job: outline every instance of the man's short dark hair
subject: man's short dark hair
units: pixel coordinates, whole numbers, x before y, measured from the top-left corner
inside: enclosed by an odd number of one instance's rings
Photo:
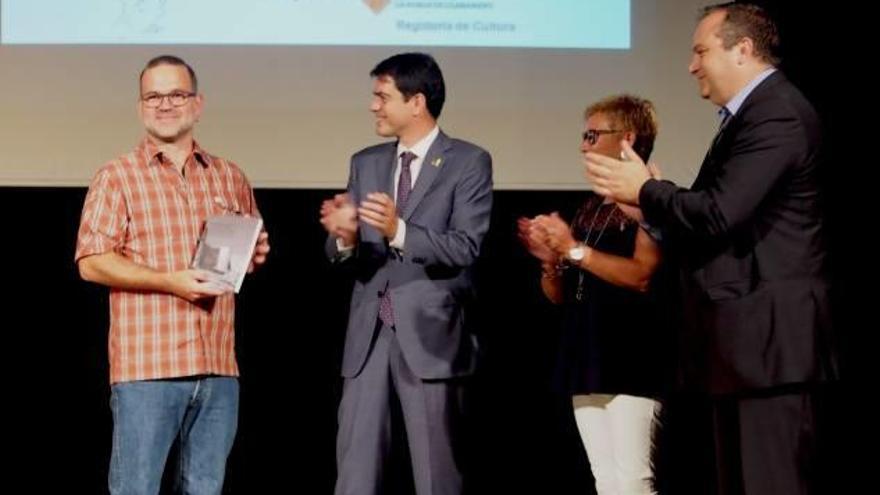
[[[757,5],[731,2],[705,6],[701,11],[700,20],[716,12],[725,12],[725,18],[718,34],[725,49],[729,49],[745,37],[753,41],[756,55],[769,64],[775,66],[780,63],[780,37],[776,24],[765,10]]]
[[[443,76],[438,64],[432,56],[424,53],[403,53],[388,58],[379,63],[370,73],[371,77],[378,78],[387,76],[391,78],[406,100],[417,94],[421,93],[425,97],[427,109],[434,119],[439,118],[445,101],[445,86]]]
[[[192,84],[192,93],[198,93],[198,82],[195,72],[191,66],[182,59],[176,56],[170,55],[163,55],[152,58],[147,63],[140,74],[139,81],[141,85],[143,77],[147,70],[151,69],[158,66],[165,65],[178,66],[185,67],[190,77]]]

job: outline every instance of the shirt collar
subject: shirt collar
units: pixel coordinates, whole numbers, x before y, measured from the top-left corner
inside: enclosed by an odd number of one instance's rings
[[[136,148],[147,155],[148,159],[148,164],[159,164],[163,163],[163,154],[152,140],[145,136]],[[212,165],[212,157],[194,139],[193,144],[193,154],[197,162],[204,167],[208,167]]]
[[[425,158],[431,146],[439,134],[439,126],[435,125],[433,129],[423,138],[412,146],[408,148],[398,141],[397,148],[397,156],[399,157],[403,152],[410,151],[416,155],[417,159],[421,159]]]
[[[760,73],[755,77],[744,87],[726,104],[724,106],[731,115],[735,115],[751,92],[763,81],[777,70],[776,68],[771,66]],[[723,116],[723,110],[719,110],[719,115]]]

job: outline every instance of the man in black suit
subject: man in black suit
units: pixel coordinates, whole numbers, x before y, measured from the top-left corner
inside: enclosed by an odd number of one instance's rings
[[[492,197],[491,156],[474,144],[446,136],[436,124],[446,96],[441,70],[432,56],[409,52],[385,59],[371,73],[374,79],[371,111],[375,114],[377,135],[396,139],[361,150],[352,157],[347,193],[323,202],[320,221],[328,232],[327,253],[333,262],[352,264],[356,273],[342,365],[344,388],[339,411],[339,430],[337,440],[337,495],[383,494],[383,470],[392,438],[391,409],[400,406],[411,456],[416,492],[420,495],[459,495],[463,484],[461,460],[462,399],[468,377],[475,370],[476,350],[468,309],[473,299],[471,270],[489,226]]]
[[[682,368],[685,383],[709,394],[712,404],[718,493],[775,494],[811,493],[817,385],[836,376],[829,315],[829,299],[818,181],[820,125],[812,107],[776,67],[779,38],[775,25],[762,9],[751,5],[728,3],[706,8],[693,36],[693,55],[688,69],[698,82],[701,95],[720,107],[721,125],[690,190],[650,177],[640,158],[629,147],[619,160],[591,153],[585,157],[587,173],[598,193],[641,208],[645,221],[664,230],[672,256],[680,262],[684,316]]]

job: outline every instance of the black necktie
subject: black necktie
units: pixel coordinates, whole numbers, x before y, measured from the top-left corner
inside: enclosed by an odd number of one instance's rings
[[[722,119],[719,128],[719,132],[723,131],[732,116],[732,114],[726,107],[722,107],[720,111],[722,115]]]
[[[719,111],[722,117],[718,130],[715,136],[711,145],[710,150],[714,149],[719,142],[723,134],[725,129],[729,122],[733,114],[725,107],[721,107]]]

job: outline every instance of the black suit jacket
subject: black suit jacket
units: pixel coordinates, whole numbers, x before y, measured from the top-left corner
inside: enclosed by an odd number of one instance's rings
[[[836,375],[832,341],[818,173],[820,162],[820,123],[811,105],[779,70],[758,85],[715,139],[690,190],[663,181],[649,180],[640,191],[640,203],[647,221],[664,229],[672,243],[673,257],[680,262],[684,309],[684,328],[681,344],[684,383],[714,393],[742,392],[782,385],[823,381]]]

